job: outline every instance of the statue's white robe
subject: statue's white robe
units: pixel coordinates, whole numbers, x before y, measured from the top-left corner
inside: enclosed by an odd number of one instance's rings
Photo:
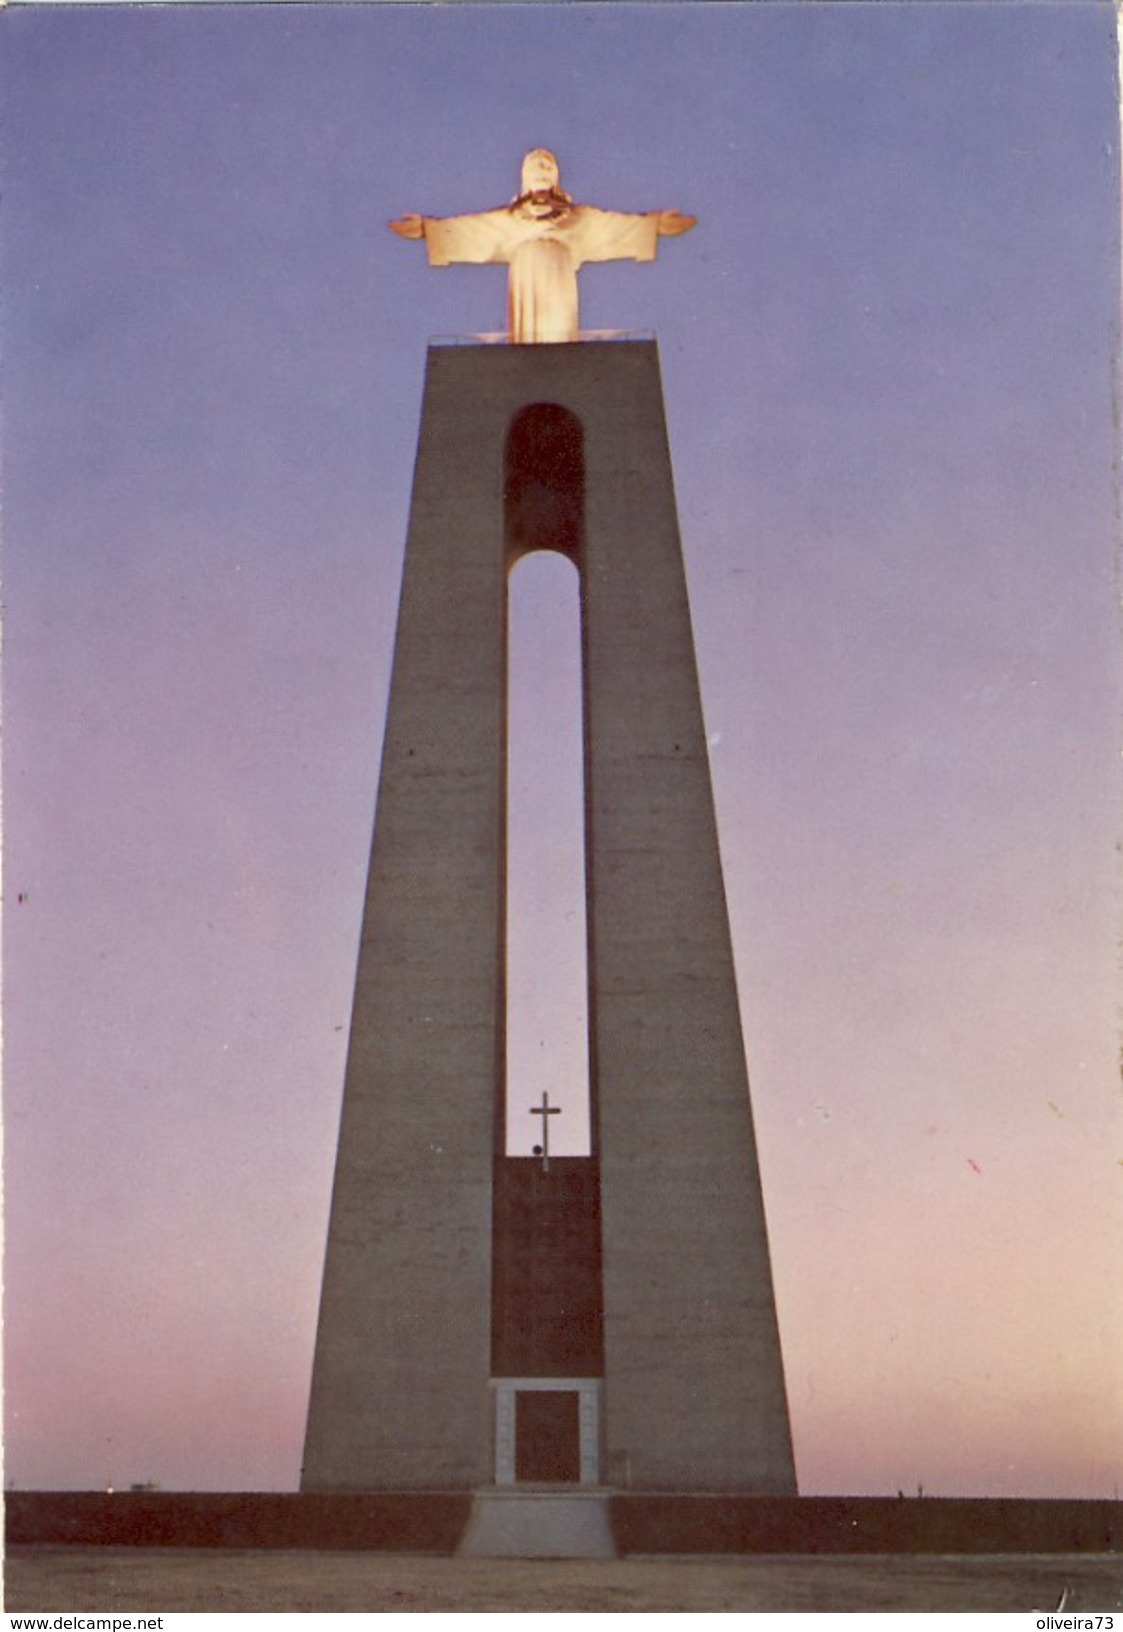
[[[658,242],[657,216],[618,213],[575,204],[551,214],[538,214],[530,204],[451,218],[422,218],[430,266],[441,266],[456,262],[509,264],[508,311],[510,339],[520,343],[573,341],[579,333],[577,273],[583,263],[616,259],[655,260]]]

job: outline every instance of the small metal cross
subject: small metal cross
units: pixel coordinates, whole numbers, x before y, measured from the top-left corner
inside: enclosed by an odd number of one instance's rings
[[[560,1108],[549,1106],[548,1095],[544,1090],[540,1106],[529,1107],[529,1114],[542,1116],[542,1143],[540,1147],[535,1147],[534,1155],[541,1153],[543,1170],[549,1172],[549,1116],[561,1114]]]

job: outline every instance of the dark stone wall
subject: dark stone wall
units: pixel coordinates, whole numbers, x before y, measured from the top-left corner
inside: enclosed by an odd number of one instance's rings
[[[45,1545],[358,1550],[447,1555],[454,1552],[468,1520],[471,1496],[412,1493],[336,1494],[187,1493],[183,1492],[9,1492],[5,1500],[7,1545]]]
[[[1016,1553],[1113,1552],[1123,1550],[1123,1503],[1078,1500],[808,1497],[801,1498],[623,1495],[612,1499],[613,1526],[621,1553],[747,1554],[926,1553]]]
[[[1086,1500],[924,1499],[818,1497],[798,1498],[648,1495],[622,1496],[611,1499],[612,1525],[621,1554],[1043,1554],[1123,1552],[1123,1502]],[[5,1500],[7,1545],[44,1545],[318,1549],[453,1554],[467,1524],[471,1499],[468,1495],[416,1493],[340,1494],[9,1492]]]
[[[604,1375],[599,1166],[593,1158],[551,1157],[548,1170],[534,1157],[497,1157],[493,1180],[492,1376],[500,1377],[590,1377]]]

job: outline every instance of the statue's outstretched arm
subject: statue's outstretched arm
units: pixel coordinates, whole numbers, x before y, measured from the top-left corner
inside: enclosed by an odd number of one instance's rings
[[[436,217],[408,214],[389,223],[390,229],[403,239],[425,240],[431,265],[441,266],[456,262],[482,263],[507,260],[519,237],[518,228],[507,209],[501,209],[453,217]]]
[[[658,235],[663,236],[679,236],[691,230],[697,223],[697,218],[675,210],[655,211]]]
[[[575,250],[581,262],[626,259],[651,262],[656,256],[658,239],[663,236],[677,236],[691,230],[697,219],[675,210],[626,213],[607,211],[592,206],[578,206],[575,211],[576,227],[573,238]]]

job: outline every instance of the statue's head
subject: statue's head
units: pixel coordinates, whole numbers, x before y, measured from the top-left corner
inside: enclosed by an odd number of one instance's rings
[[[535,149],[526,155],[522,163],[520,195],[550,192],[558,188],[560,173],[556,157],[546,149]]]

